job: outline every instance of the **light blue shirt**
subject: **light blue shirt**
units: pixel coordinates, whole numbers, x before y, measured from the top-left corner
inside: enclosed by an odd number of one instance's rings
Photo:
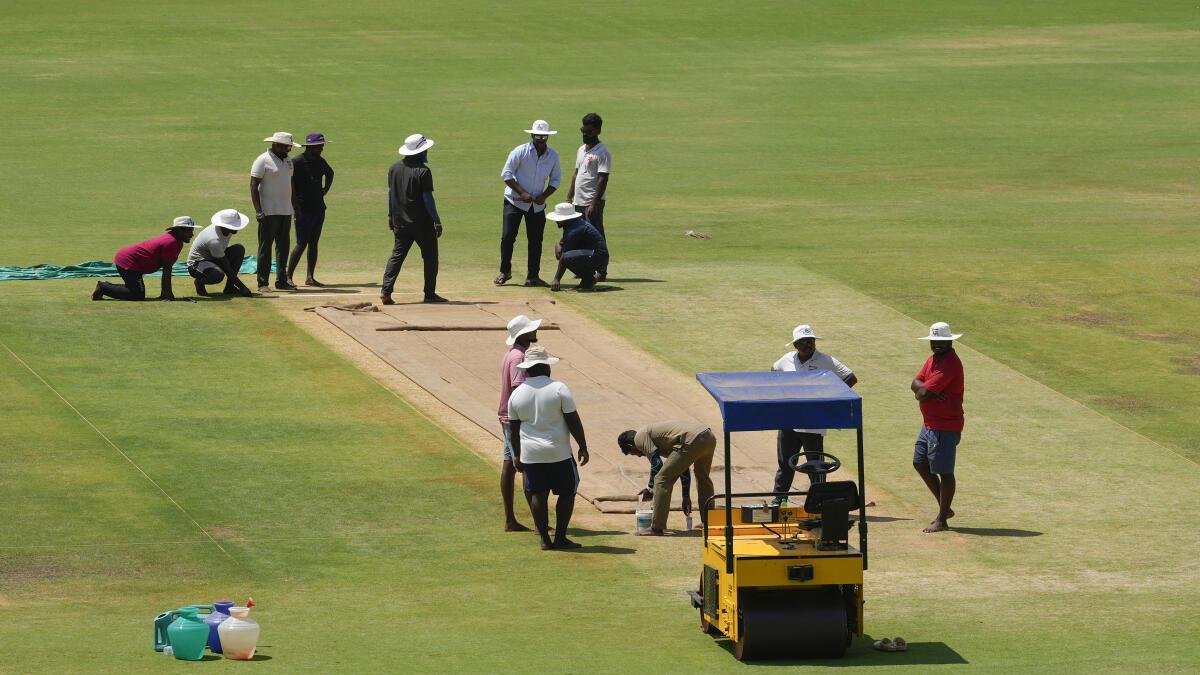
[[[539,196],[549,187],[557,188],[560,182],[561,174],[558,155],[554,149],[547,146],[546,152],[539,157],[533,143],[529,142],[515,148],[510,153],[502,170],[501,177],[504,181],[514,179],[529,193],[535,197]],[[532,205],[535,212],[543,211],[546,206],[518,200],[516,191],[506,185],[505,199],[516,207],[524,211],[529,211]]]

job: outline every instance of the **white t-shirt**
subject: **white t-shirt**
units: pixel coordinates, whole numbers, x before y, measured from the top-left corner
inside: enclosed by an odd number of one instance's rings
[[[813,354],[808,361],[800,363],[797,351],[792,351],[779,359],[772,365],[772,371],[782,372],[805,371],[831,371],[844,381],[853,374],[852,370],[833,357],[815,349]],[[825,435],[826,429],[794,429],[798,432]]]
[[[520,421],[521,462],[526,463],[550,463],[570,459],[572,455],[569,432],[565,419],[565,413],[576,412],[576,406],[572,396],[566,385],[547,376],[538,376],[529,378],[514,390],[508,401],[508,412],[510,421]]]
[[[577,173],[575,180],[575,191],[572,204],[579,206],[590,206],[595,199],[599,181],[599,173],[610,174],[611,162],[611,155],[607,147],[602,143],[598,143],[589,150],[584,144],[578,148],[575,166]],[[600,199],[605,200],[607,195],[602,195]]]
[[[193,240],[187,260],[187,265],[191,267],[203,260],[215,260],[224,257],[231,236],[220,236],[217,225],[210,225],[197,234]]]
[[[268,150],[259,156],[252,165],[251,176],[262,180],[259,188],[260,202],[263,215],[293,215],[292,190],[293,163],[290,157],[281,159]]]

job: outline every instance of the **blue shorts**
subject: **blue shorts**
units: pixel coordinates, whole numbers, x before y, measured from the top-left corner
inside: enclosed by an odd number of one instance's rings
[[[503,442],[503,461],[510,462],[513,458],[513,448],[511,443],[510,430],[509,424],[501,422]]]
[[[560,461],[548,463],[523,463],[523,475],[524,491],[528,494],[546,493],[551,491],[558,496],[572,496],[576,493],[579,482],[579,476],[574,457]]]
[[[961,432],[932,430],[922,426],[915,444],[913,459],[914,464],[928,464],[931,472],[935,474],[952,474],[954,470],[956,457],[956,449],[961,437]]]

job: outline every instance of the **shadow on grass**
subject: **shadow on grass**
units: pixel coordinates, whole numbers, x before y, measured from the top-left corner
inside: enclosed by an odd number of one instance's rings
[[[494,301],[457,301],[453,300],[443,303],[426,303],[419,300],[410,302],[394,302],[395,306],[415,305],[448,306],[464,306],[491,305],[498,304]]]
[[[586,530],[582,530],[571,528],[568,532],[568,536],[573,537],[606,536],[623,535],[629,532],[618,530],[604,530],[600,531]]]
[[[884,652],[875,650],[872,646],[876,638],[866,633],[862,639],[856,638],[842,659],[787,659],[751,661],[755,666],[766,667],[791,667],[800,666],[841,668],[846,667],[966,664],[970,663],[945,642],[908,642],[907,652]],[[719,645],[733,656],[734,641],[722,637],[717,639]]]
[[[272,660],[272,657],[264,654],[258,654],[256,653],[249,661],[267,661]]]
[[[869,522],[885,522],[908,521],[914,520],[913,518],[885,516],[878,516],[869,515],[865,518]]]
[[[312,294],[323,294],[327,293],[338,294],[357,294],[359,290],[351,290],[330,285],[325,287],[302,287],[295,291],[282,291],[285,295],[298,295],[300,296]]]
[[[975,528],[951,526],[949,531],[969,535],[995,537],[1031,537],[1042,536],[1043,532],[1012,528]]]
[[[596,546],[594,545],[587,545],[582,548],[566,550],[564,549],[555,549],[555,552],[575,554],[631,554],[636,553],[636,549],[603,545]]]
[[[605,282],[612,283],[665,283],[665,280],[648,278],[608,278]]]
[[[303,286],[300,288],[310,289],[313,291],[319,291],[325,289],[338,289],[345,288],[354,289],[379,288],[381,284],[376,282],[377,283],[346,283],[336,284],[332,283],[319,286]]]

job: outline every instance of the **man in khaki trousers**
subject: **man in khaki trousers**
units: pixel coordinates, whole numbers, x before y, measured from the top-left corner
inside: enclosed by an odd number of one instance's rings
[[[696,480],[698,504],[702,507],[714,493],[714,486],[710,476],[712,461],[716,446],[716,438],[710,428],[698,423],[686,421],[666,421],[647,425],[638,430],[628,430],[618,435],[618,446],[623,454],[641,456],[648,459],[656,455],[664,461],[662,467],[655,477],[653,493],[653,518],[651,528],[638,530],[637,534],[644,536],[662,536],[666,527],[674,484],[691,466]]]

